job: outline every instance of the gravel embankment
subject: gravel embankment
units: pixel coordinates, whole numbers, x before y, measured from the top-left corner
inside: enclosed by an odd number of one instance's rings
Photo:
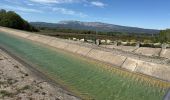
[[[1,50],[0,51],[0,100],[78,100],[80,99],[72,95],[67,91],[61,88],[62,87],[55,86],[46,81],[38,76],[32,72],[26,67],[24,66],[20,63]]]

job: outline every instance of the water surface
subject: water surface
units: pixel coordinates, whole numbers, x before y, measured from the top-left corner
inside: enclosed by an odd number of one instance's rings
[[[68,88],[79,95],[83,96],[87,99],[88,98],[92,98],[96,100],[161,100],[163,96],[165,93],[166,89],[160,88],[161,87],[151,86],[149,83],[145,82],[138,81],[135,77],[135,76],[128,77],[128,76],[123,77],[121,71],[120,72],[114,71],[114,69],[107,70],[109,69],[102,67],[105,65],[100,65],[100,63],[94,63],[86,59],[64,52],[60,50],[55,50],[50,48],[33,42],[28,40],[19,38],[5,34],[1,32],[0,35],[0,43],[1,47],[2,45],[6,47],[11,52],[19,56],[25,60],[34,64],[43,71],[54,77],[54,79]]]

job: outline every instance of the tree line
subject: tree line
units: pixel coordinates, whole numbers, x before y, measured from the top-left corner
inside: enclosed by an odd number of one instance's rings
[[[39,30],[37,29],[29,24],[29,23],[22,18],[16,13],[13,11],[7,11],[3,9],[1,9],[0,12],[0,26],[12,28],[17,29],[29,31],[33,32],[37,32]]]
[[[135,39],[133,40],[144,42],[142,41],[148,40],[155,43],[157,42],[164,43],[169,43],[170,41],[170,29],[164,30],[162,30],[158,33],[160,34],[156,34],[140,33],[133,33],[117,32],[105,32],[97,31],[99,32],[88,30],[77,30],[73,29],[57,28],[41,27],[37,28],[41,31],[39,32],[44,32],[48,34],[49,33],[50,35],[54,35],[55,37],[55,33],[59,32],[60,34],[60,32],[63,33],[73,33],[78,35],[79,34],[84,34],[88,36],[95,35],[105,36],[109,36],[122,40],[128,40]]]
[[[159,34],[159,39],[161,43],[165,43],[170,42],[170,29],[165,29],[167,30],[161,30]]]
[[[55,36],[55,35],[58,36],[59,32],[61,36],[63,32],[64,33],[65,33],[69,36],[71,34],[77,36],[80,35],[82,37],[83,34],[86,37],[97,37],[95,36],[100,37],[106,39],[108,38],[114,40],[116,39],[125,41],[128,40],[135,39],[137,41],[142,41],[146,39],[148,40],[148,39],[153,41],[157,40],[153,37],[155,37],[159,34],[155,34],[141,33],[135,33],[119,32],[110,32],[98,31],[86,30],[70,29],[62,28],[58,28],[42,27],[36,27],[40,30],[40,34],[43,34]],[[65,34],[63,35],[66,37],[68,37]],[[69,32],[70,34],[68,34]]]

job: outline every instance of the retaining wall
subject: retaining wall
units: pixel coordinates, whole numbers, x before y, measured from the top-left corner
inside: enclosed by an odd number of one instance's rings
[[[111,64],[114,66],[132,71],[132,72],[145,74],[153,77],[168,81],[170,81],[170,66],[168,65],[159,64],[145,61],[137,59],[132,58],[131,56],[127,56],[116,54],[114,53],[114,49],[113,51],[105,50],[100,47],[95,46],[79,42],[72,41],[60,39],[48,36],[45,36],[27,32],[17,30],[6,28],[4,28],[0,27],[0,31],[16,36],[18,36],[24,38],[41,43],[46,44],[53,47],[78,54],[94,59],[107,63]],[[169,50],[167,51],[163,51],[163,54],[161,51],[161,54],[164,58],[164,56],[168,57],[170,56],[170,52]],[[147,50],[146,53],[148,53]],[[156,51],[157,53],[157,50]]]

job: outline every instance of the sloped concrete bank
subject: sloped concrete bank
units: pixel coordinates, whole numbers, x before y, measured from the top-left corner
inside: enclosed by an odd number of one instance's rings
[[[20,37],[34,41],[48,45],[59,49],[63,49],[63,50],[81,55],[87,57],[100,61],[111,64],[111,65],[137,73],[145,74],[153,77],[161,79],[161,80],[170,81],[170,60],[166,58],[158,58],[136,54],[129,52],[122,51],[113,49],[109,49],[100,47],[98,47],[95,45],[85,43],[74,41],[66,40],[53,37],[36,34],[22,31],[6,28],[0,27],[0,31],[8,34]],[[162,49],[163,53],[161,52],[162,57],[164,57],[166,55],[170,55],[170,52],[164,51]]]

